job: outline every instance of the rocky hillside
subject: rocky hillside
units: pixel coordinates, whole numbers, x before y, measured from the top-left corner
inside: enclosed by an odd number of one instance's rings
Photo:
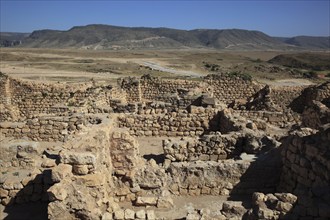
[[[280,40],[285,43],[299,48],[300,47],[308,49],[329,49],[330,47],[330,37],[322,37],[304,36],[295,36],[297,37],[287,38],[278,38],[276,39]]]
[[[19,45],[21,44],[23,39],[27,38],[30,35],[27,33],[18,33],[4,32],[0,32],[0,47],[9,47]]]
[[[310,70],[319,71],[326,70],[330,70],[330,54],[328,53],[295,53],[291,54],[282,54],[276,56],[267,62],[271,63],[281,65],[293,68],[307,69]]]
[[[269,36],[259,31],[253,31],[237,29],[228,29],[222,30],[210,29],[182,30],[165,28],[127,27],[122,27],[106,25],[89,25],[74,27],[67,31],[45,30],[34,31],[29,37],[25,38],[21,47],[61,48],[105,49],[116,49],[159,48],[163,49],[168,48],[208,48],[238,50],[255,50],[278,49],[329,49],[329,44],[319,42],[321,38],[313,38],[307,39],[299,37],[295,38],[278,38]]]

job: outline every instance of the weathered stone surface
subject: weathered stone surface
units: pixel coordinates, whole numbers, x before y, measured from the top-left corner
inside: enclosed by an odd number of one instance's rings
[[[86,186],[89,187],[93,187],[100,186],[104,185],[106,180],[104,175],[100,173],[96,173],[98,174],[90,174],[78,177],[76,177],[77,184],[81,184]]]
[[[61,151],[60,154],[60,158],[61,162],[65,164],[78,165],[95,165],[96,161],[95,155],[91,153],[83,152],[75,152],[65,151]]]
[[[133,210],[129,209],[125,209],[125,219],[130,220],[134,220],[135,218],[135,212]]]
[[[137,197],[137,199],[135,203],[138,206],[156,206],[157,204],[158,198],[156,197]]]
[[[158,208],[173,208],[174,205],[173,200],[171,197],[164,197],[162,196],[158,198],[157,205]]]
[[[139,210],[137,211],[136,212],[136,218],[139,219],[146,219],[146,214],[145,210]]]
[[[147,210],[146,212],[147,220],[155,220],[156,218],[156,216],[154,210]]]
[[[53,186],[47,191],[49,196],[50,201],[57,201],[55,200],[63,201],[68,195],[67,191],[65,190],[65,186],[62,184],[56,184]]]
[[[54,183],[59,182],[64,179],[71,175],[72,171],[72,166],[67,164],[59,164],[59,165],[53,168],[51,174],[51,178]]]
[[[89,165],[73,165],[73,172],[76,174],[80,175],[84,175],[88,174],[89,171],[88,166]]]
[[[125,214],[124,210],[120,209],[121,210],[116,210],[114,213],[114,219],[118,220],[122,220],[125,219]]]
[[[113,214],[108,212],[107,212],[103,214],[101,220],[112,220],[113,218]]]

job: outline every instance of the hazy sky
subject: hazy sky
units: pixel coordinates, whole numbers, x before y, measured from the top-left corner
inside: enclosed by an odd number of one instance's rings
[[[167,27],[172,28],[183,29],[210,28],[217,29],[236,28],[252,30],[259,30],[273,36],[294,36],[299,35],[330,36],[330,0],[281,0],[273,1],[267,0],[251,1],[247,0],[243,1],[234,0],[230,1],[215,0],[211,1],[179,1],[175,0],[161,1],[154,0],[144,1],[135,0],[135,1],[97,1],[87,0],[83,1],[49,0],[40,1],[20,0],[1,0],[1,21],[0,31],[11,32],[32,32],[33,30],[50,29],[67,30],[74,26],[92,24],[107,24],[123,26]]]

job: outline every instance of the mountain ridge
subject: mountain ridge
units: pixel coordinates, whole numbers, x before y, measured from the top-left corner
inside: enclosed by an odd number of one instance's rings
[[[206,48],[236,50],[241,49],[245,50],[264,49],[294,49],[298,50],[302,49],[330,50],[330,37],[322,37],[298,36],[290,38],[278,37],[272,37],[260,31],[255,30],[233,29],[202,29],[184,30],[162,27],[158,28],[140,27],[125,27],[101,24],[91,24],[84,26],[76,26],[64,31],[47,29],[34,31],[27,37],[21,39],[21,44],[13,46],[21,47],[44,48],[69,48],[92,49],[148,49],[157,48],[161,49],[170,48]],[[1,39],[3,34],[0,33]]]

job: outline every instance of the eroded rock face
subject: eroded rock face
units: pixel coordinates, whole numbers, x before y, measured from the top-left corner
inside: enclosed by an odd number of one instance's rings
[[[138,159],[138,152],[137,143],[135,139],[127,132],[119,132],[115,131],[111,134],[110,143],[111,150],[110,153],[112,162],[114,170],[115,173],[119,175],[130,176],[134,174],[134,169],[138,168],[137,167]]]
[[[280,193],[270,194],[272,193],[266,194],[256,192],[252,196],[252,202],[253,208],[249,210],[246,214],[246,218],[251,220],[256,219],[298,219],[297,213],[292,212],[297,201],[297,197],[290,193]]]
[[[90,130],[89,135],[77,137],[72,143],[69,142],[60,153],[60,163],[52,169],[52,180],[57,183],[49,188],[48,192],[51,202],[48,207],[48,217],[51,219],[73,219],[77,218],[84,219],[97,219],[102,215],[102,210],[107,209],[113,186],[112,173],[112,164],[110,154],[110,133],[108,128],[103,127],[91,132]],[[75,146],[74,148],[69,146]]]

